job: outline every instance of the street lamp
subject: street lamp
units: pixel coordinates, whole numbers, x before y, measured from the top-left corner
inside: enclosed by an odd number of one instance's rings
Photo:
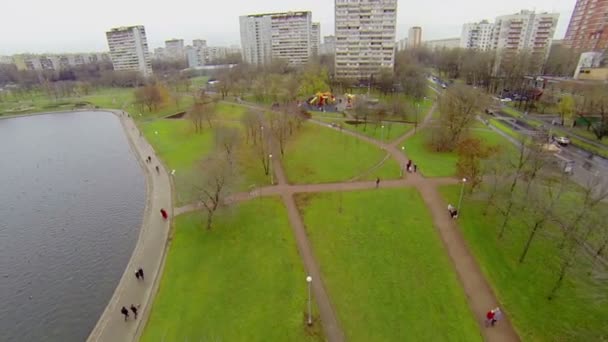
[[[306,281],[308,285],[308,322],[307,322],[309,326],[312,325],[312,315],[311,310],[312,312],[311,301],[311,286],[312,278],[311,276],[307,276],[306,279]]]
[[[274,184],[272,168],[272,156],[273,158],[272,154],[269,154],[269,170],[271,182],[271,186],[272,185]]]
[[[382,125],[381,128],[381,140],[383,143],[384,139],[384,127],[386,126]]]
[[[418,102],[417,105],[416,115],[415,126],[415,133],[416,133],[418,121],[418,116],[420,104]]]
[[[465,184],[467,181],[467,179],[465,178],[462,179],[462,184],[461,189],[460,196],[457,208],[458,212],[459,215],[460,213],[460,209],[463,196]]]
[[[403,164],[400,168],[400,176],[403,177],[404,170],[405,168],[405,164]],[[401,146],[402,153],[404,153],[405,149],[405,146]]]

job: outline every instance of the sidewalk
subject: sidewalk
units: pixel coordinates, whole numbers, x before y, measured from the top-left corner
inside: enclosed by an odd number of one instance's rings
[[[123,117],[120,111],[108,111],[114,113],[119,117],[132,148],[145,172],[147,188],[147,202],[143,216],[142,225],[137,243],[126,269],[110,301],[90,335],[87,341],[106,341],[115,342],[136,340],[142,333],[158,284],[161,267],[164,259],[167,240],[171,222],[162,220],[160,213],[160,208],[166,208],[172,217],[172,196],[170,179],[168,174],[156,157],[153,149],[140,134],[132,118]],[[129,308],[131,304],[140,305],[137,321],[133,317],[133,313],[129,312],[130,318],[126,323],[124,317],[120,312],[122,306]],[[143,268],[145,276],[145,281],[138,281],[133,274],[139,267]],[[152,163],[148,164],[144,161],[148,156],[152,156]],[[157,164],[161,170],[159,175],[155,170]]]

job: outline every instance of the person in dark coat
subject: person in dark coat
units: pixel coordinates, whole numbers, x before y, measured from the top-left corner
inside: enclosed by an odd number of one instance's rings
[[[142,268],[140,267],[137,272],[139,275],[139,279],[140,277],[143,281],[144,279],[144,272]]]
[[[138,311],[137,307],[136,307],[132,304],[130,307],[130,308],[134,315],[134,318],[137,319]]]
[[[121,313],[125,316],[124,320],[127,321],[129,318],[129,311],[123,306],[121,309]]]

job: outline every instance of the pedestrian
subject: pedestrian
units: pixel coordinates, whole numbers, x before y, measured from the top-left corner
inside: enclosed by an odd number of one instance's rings
[[[123,306],[121,309],[121,313],[125,316],[124,319],[126,322],[129,318],[129,311]]]
[[[408,161],[406,165],[406,168],[408,172],[411,172],[411,169],[412,161],[408,159]]]
[[[155,168],[158,174],[159,174],[160,170],[159,172],[159,166],[156,166]]]
[[[132,304],[131,304],[130,308],[134,315],[134,318],[137,319],[138,311],[137,307],[136,307]]]
[[[497,307],[493,310],[494,316],[492,322],[491,321],[492,326],[496,324],[501,318],[502,320],[502,312],[500,308],[498,307]]]
[[[166,209],[160,209],[160,212],[164,220],[165,218],[165,221],[168,217],[168,215],[167,212],[164,210]]]
[[[379,176],[376,181],[376,188],[380,187],[379,186],[380,180]]]
[[[494,316],[494,312],[495,311],[491,310],[486,313],[486,322],[485,320],[486,326],[493,325],[492,320],[493,322]]]
[[[144,272],[142,268],[140,267],[137,272],[138,273],[140,278],[143,280],[144,280]]]
[[[415,163],[413,166],[413,172],[416,173],[417,171],[417,166]]]
[[[137,272],[136,270],[135,275],[138,281],[140,278],[140,274],[138,270]]]

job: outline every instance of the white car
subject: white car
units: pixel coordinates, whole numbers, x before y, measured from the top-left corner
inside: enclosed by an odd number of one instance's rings
[[[504,103],[508,102],[512,102],[512,99],[510,98],[503,98],[499,100]]]
[[[566,146],[570,144],[570,139],[566,137],[562,136],[558,137],[556,137],[555,140],[557,143],[563,146]]]

